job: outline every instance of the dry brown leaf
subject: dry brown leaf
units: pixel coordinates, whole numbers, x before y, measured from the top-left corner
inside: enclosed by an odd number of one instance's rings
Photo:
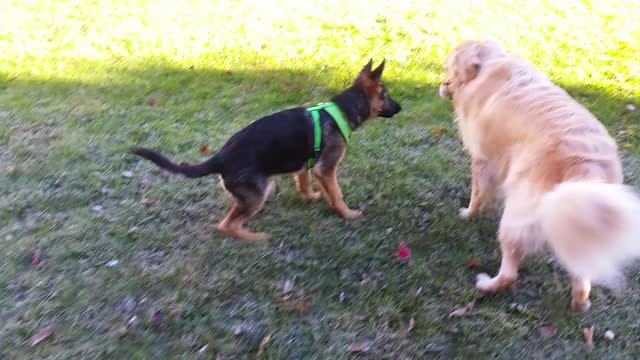
[[[348,346],[347,350],[348,352],[357,353],[367,352],[370,348],[371,345],[370,342],[356,342]]]
[[[54,330],[53,326],[46,326],[48,327],[41,328],[37,333],[32,336],[30,340],[31,346],[34,346],[38,344],[52,335],[53,335],[54,331]]]
[[[594,326],[590,326],[592,327],[582,329],[583,335],[585,343],[586,348],[588,352],[591,352],[593,348],[593,344]]]
[[[415,327],[415,322],[414,318],[411,318],[408,325],[407,332],[408,333],[410,333]]]
[[[263,338],[259,346],[258,353],[257,351],[257,356],[260,356],[264,351],[268,345],[269,342],[271,338],[272,334],[269,334]]]
[[[224,72],[228,75],[232,75],[232,73],[233,73],[231,69],[228,69]]]
[[[297,300],[294,306],[294,308],[295,312],[299,315],[302,315],[304,312],[306,308],[307,304],[305,299],[303,298],[301,298]]]
[[[209,152],[209,148],[207,144],[204,144],[199,147],[199,152],[203,155],[207,155]]]
[[[476,258],[472,258],[467,261],[467,267],[470,268],[477,268],[481,266],[481,262],[477,259]]]
[[[474,303],[472,302],[462,307],[458,308],[454,310],[449,314],[449,318],[454,317],[463,317],[471,315],[474,307]]]
[[[155,200],[150,198],[144,197],[142,197],[140,201],[140,204],[145,207],[147,208],[151,206],[155,203]]]
[[[437,135],[441,133],[443,129],[441,128],[434,128],[431,132],[432,135]]]
[[[545,322],[539,327],[538,327],[537,331],[540,336],[544,338],[552,337],[558,334],[558,329],[553,323],[549,322]]]

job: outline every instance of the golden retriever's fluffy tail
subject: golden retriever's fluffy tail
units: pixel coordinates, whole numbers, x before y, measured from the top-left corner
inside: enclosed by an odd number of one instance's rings
[[[543,197],[539,209],[539,217],[541,225],[550,248],[561,263],[571,274],[589,278],[598,283],[612,286],[618,283],[623,268],[635,259],[640,258],[640,197],[630,188],[624,185],[588,182],[567,182],[559,185]]]

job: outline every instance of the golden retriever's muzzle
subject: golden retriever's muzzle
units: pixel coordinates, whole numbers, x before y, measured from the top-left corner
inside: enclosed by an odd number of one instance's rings
[[[452,100],[452,93],[449,88],[448,84],[445,82],[444,82],[440,84],[439,89],[439,95],[442,97],[449,98],[447,99]]]

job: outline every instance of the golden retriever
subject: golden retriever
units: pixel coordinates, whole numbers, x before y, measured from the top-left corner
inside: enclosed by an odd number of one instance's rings
[[[610,285],[619,278],[623,267],[640,255],[639,227],[640,199],[632,189],[622,185],[623,173],[615,142],[595,116],[528,63],[507,52],[496,41],[465,41],[452,50],[445,62],[446,75],[438,93],[452,101],[461,138],[472,159],[472,179],[470,204],[459,213],[465,218],[478,214],[498,189],[505,199],[498,234],[502,256],[500,270],[494,278],[486,274],[478,274],[476,286],[483,293],[498,291],[516,280],[519,265],[526,256],[550,250],[569,273],[572,289],[571,307],[575,311],[585,311],[590,305],[589,296],[592,281]]]

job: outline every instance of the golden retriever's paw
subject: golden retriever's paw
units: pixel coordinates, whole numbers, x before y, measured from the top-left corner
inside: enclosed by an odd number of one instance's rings
[[[571,304],[571,308],[573,312],[579,313],[586,312],[591,306],[591,302],[592,301],[588,300],[585,302],[578,302],[574,300],[572,300]]]
[[[347,208],[347,209],[341,211],[340,214],[343,218],[348,219],[353,219],[361,216],[363,211],[350,209]]]
[[[476,288],[482,292],[491,292],[495,291],[492,277],[485,273],[481,273],[477,275],[476,280]]]
[[[460,218],[464,219],[468,219],[474,215],[470,212],[469,208],[460,208],[459,213]]]

